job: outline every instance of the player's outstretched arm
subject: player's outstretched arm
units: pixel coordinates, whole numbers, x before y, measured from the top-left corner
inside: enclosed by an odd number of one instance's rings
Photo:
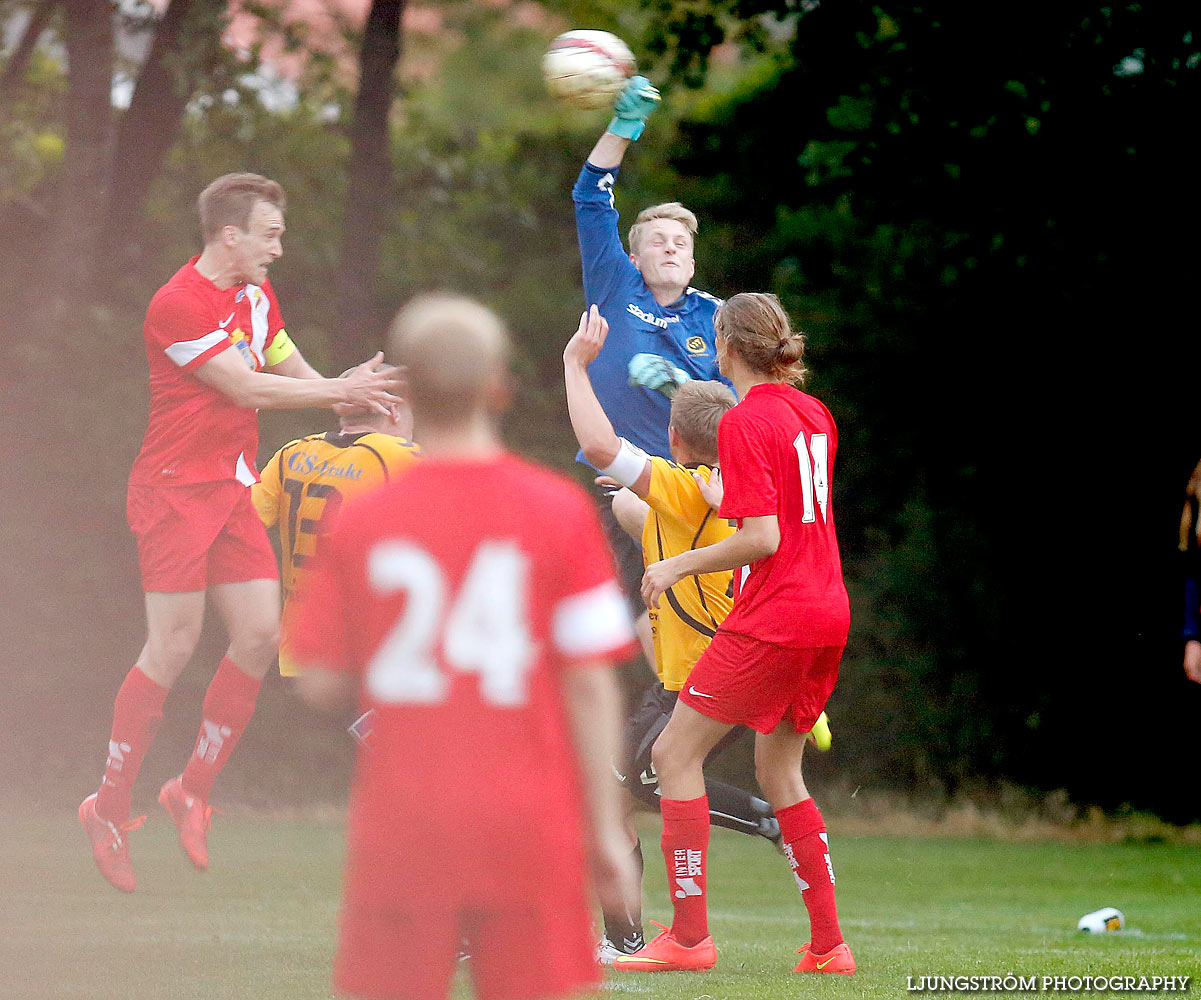
[[[298,379],[320,379],[324,377],[310,365],[300,352],[299,348],[295,348],[287,357],[273,365],[269,365],[266,370],[270,373]]]
[[[224,350],[196,369],[196,377],[240,406],[261,409],[300,409],[312,407],[329,407],[344,403],[388,414],[393,406],[401,402],[397,369],[385,364],[381,353],[357,368],[346,378],[335,379],[315,378],[295,378],[273,373],[250,371],[237,351]]]
[[[589,154],[587,160],[592,166],[605,170],[612,169],[620,166],[629,147],[631,140],[618,136],[606,131],[600,138]]]
[[[613,494],[611,504],[614,516],[618,523],[629,536],[640,545],[645,525],[650,509],[649,504],[628,489],[619,489]]]
[[[717,543],[692,550],[647,566],[642,583],[642,596],[648,608],[658,608],[658,596],[685,577],[737,569],[774,554],[779,547],[780,535],[778,519],[776,514],[758,517],[746,517],[736,533]]]
[[[645,497],[649,491],[651,467],[650,459],[622,440],[616,433],[596,396],[586,368],[599,355],[608,333],[608,324],[594,304],[581,318],[577,330],[566,346],[563,357],[569,416],[578,442],[586,460],[597,469],[632,489],[639,497]]]
[[[606,912],[621,912],[627,899],[638,892],[629,844],[623,823],[619,784],[613,780],[611,766],[619,751],[622,701],[615,673],[610,664],[597,661],[578,663],[567,668],[563,675],[563,692],[578,758],[593,839],[589,854],[597,893]]]

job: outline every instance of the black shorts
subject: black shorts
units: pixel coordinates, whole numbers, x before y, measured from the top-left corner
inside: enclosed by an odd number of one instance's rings
[[[678,692],[669,692],[658,682],[644,691],[641,702],[625,723],[619,759],[614,767],[621,784],[642,800],[646,795],[655,796],[658,786],[658,779],[651,761],[651,747],[668,722],[678,697]]]
[[[678,692],[666,690],[661,683],[655,683],[644,692],[641,702],[625,723],[619,759],[614,762],[614,771],[622,785],[638,800],[657,809],[659,804],[658,793],[658,779],[651,758],[653,744],[667,724],[678,700]],[[735,726],[716,745],[707,756],[707,762],[749,732],[745,727]]]

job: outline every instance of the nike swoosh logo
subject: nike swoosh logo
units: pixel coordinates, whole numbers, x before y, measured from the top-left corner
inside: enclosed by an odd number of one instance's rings
[[[223,329],[234,317],[236,310],[233,312],[231,312],[227,318],[218,325]]]
[[[690,685],[689,688],[689,693],[696,697],[707,698],[712,699],[716,697],[715,695],[702,693],[696,690],[694,686]]]
[[[822,970],[834,960],[834,958],[830,958],[823,962],[815,962],[815,966],[817,970]]]

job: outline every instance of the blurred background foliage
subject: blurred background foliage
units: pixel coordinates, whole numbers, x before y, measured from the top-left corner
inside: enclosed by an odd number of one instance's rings
[[[1194,776],[1201,695],[1179,672],[1179,593],[1173,547],[1183,483],[1201,451],[1194,408],[1198,202],[1190,137],[1198,123],[1201,46],[1196,5],[1066,3],[1037,11],[947,1],[878,3],[799,0],[490,1],[339,5],[249,4],[235,10],[209,0],[110,4],[91,0],[0,0],[0,289],[14,322],[0,344],[11,467],[3,527],[5,725],[26,764],[19,796],[75,801],[99,768],[111,699],[141,639],[140,590],[123,510],[124,482],[145,422],[146,388],[140,322],[148,297],[199,246],[194,197],[218,173],[251,169],[281,180],[289,194],[287,254],[272,272],[293,335],[317,367],[332,373],[374,351],[397,304],[423,289],[463,289],[499,309],[515,334],[521,394],[505,430],[514,447],[576,475],[557,359],[583,305],[569,188],[608,116],[557,105],[543,91],[539,60],[550,38],[571,26],[613,29],[630,43],[666,100],[626,162],[616,199],[627,224],[645,203],[679,198],[701,216],[696,284],[722,296],[750,288],[777,291],[809,340],[812,391],[831,405],[840,427],[836,509],[853,609],[852,639],[833,703],[836,752],[812,764],[820,783],[901,790],[923,799],[1000,796],[1006,781],[1109,808],[1151,809],[1176,822],[1201,818]],[[348,751],[337,728],[300,710],[278,678],[266,695],[258,735],[230,775],[229,794],[308,801],[339,787]],[[186,752],[197,698],[221,643],[215,633],[173,697],[184,717],[160,738]],[[263,458],[289,438],[330,425],[323,413],[263,414]]]

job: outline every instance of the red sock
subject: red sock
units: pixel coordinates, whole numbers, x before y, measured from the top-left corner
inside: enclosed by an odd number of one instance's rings
[[[182,775],[182,788],[186,793],[207,802],[216,778],[228,761],[237,742],[253,715],[261,680],[249,677],[226,656],[221,662],[208,688],[202,710],[202,722],[194,752]]]
[[[844,940],[838,923],[835,901],[835,877],[830,859],[828,838],[821,814],[811,797],[776,812],[786,855],[808,911],[811,927],[811,950],[818,955],[826,954]]]
[[[707,923],[706,878],[705,870],[710,831],[708,796],[688,800],[661,799],[663,825],[661,844],[666,863],[674,913],[671,933],[683,945],[691,947],[709,936]]]
[[[162,720],[162,707],[169,690],[149,678],[135,665],[127,674],[116,696],[105,772],[98,794],[96,808],[98,816],[115,823],[122,823],[130,817],[132,790],[145,754],[152,742]]]

